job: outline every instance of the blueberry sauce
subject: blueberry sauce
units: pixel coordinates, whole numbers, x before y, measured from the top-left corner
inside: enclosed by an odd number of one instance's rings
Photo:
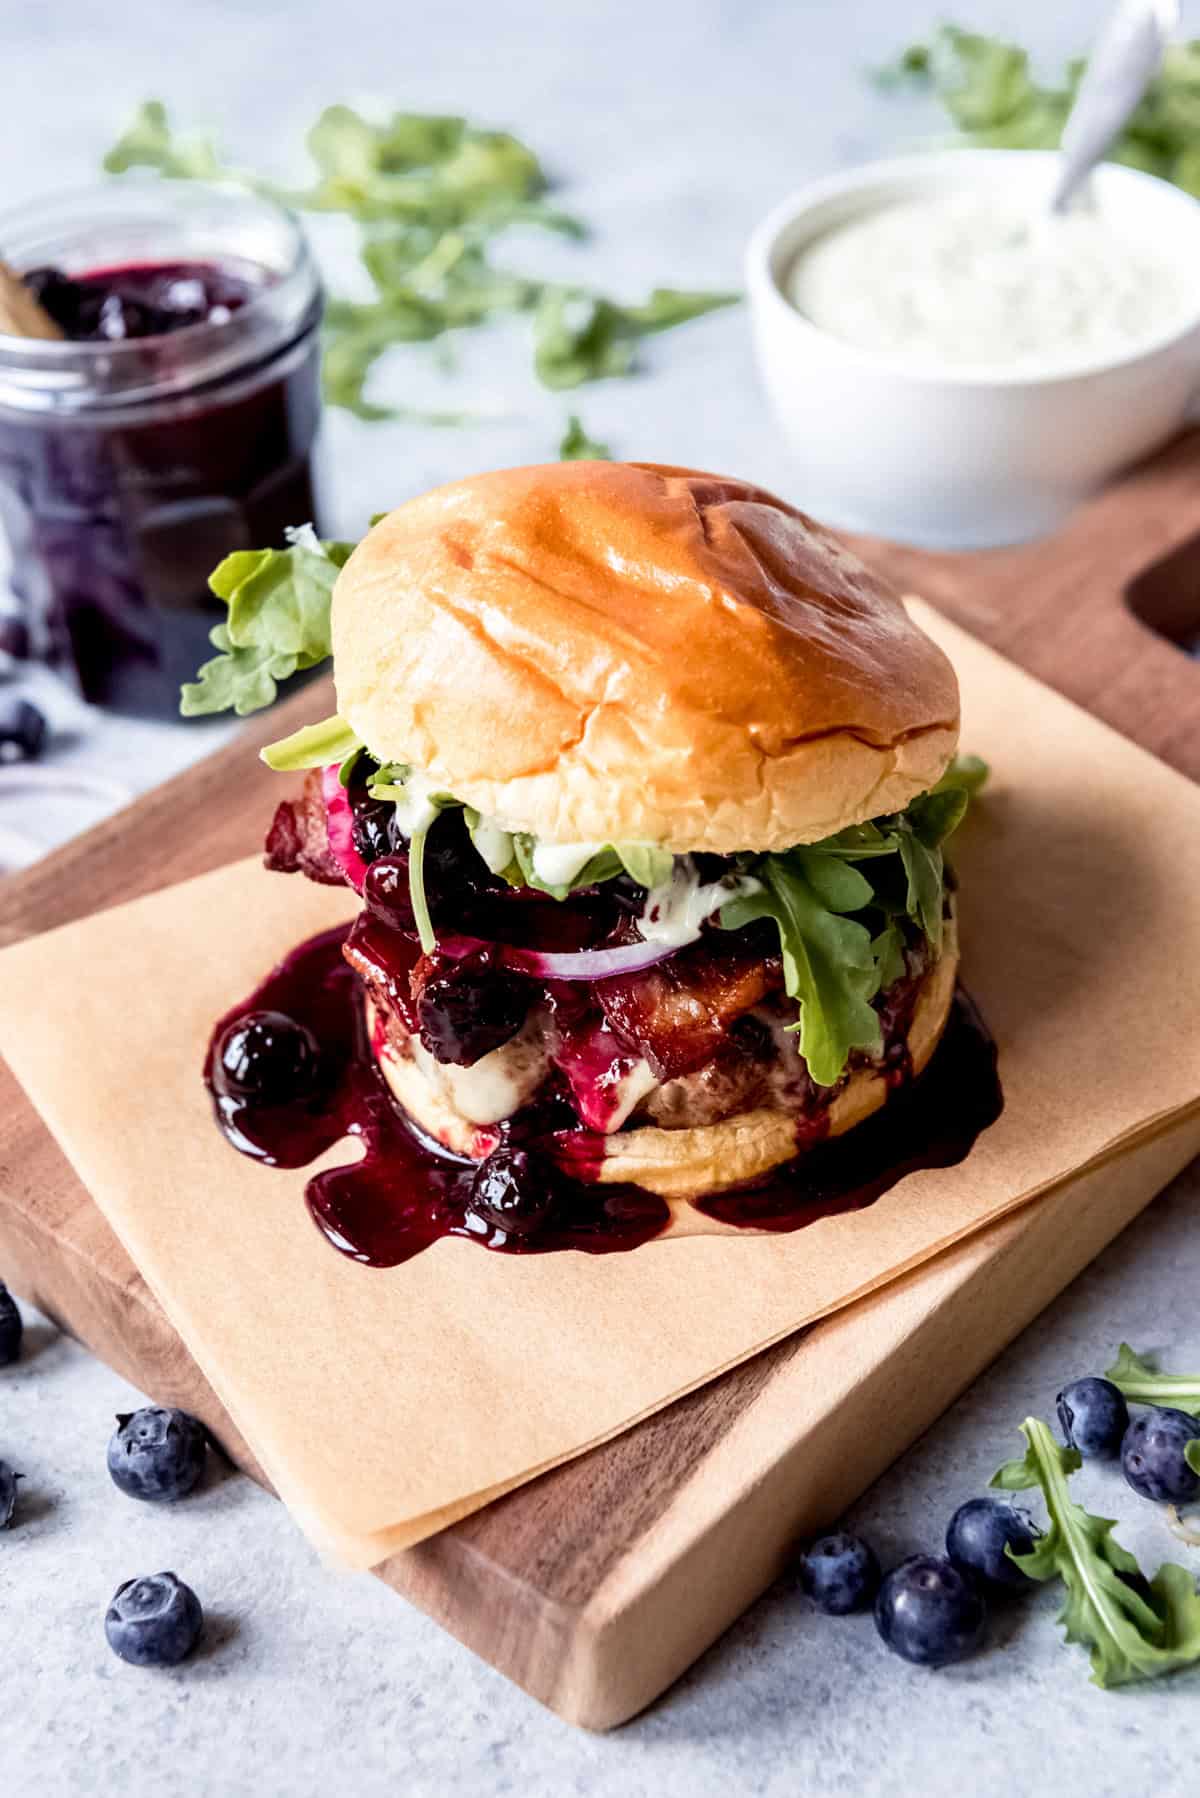
[[[220,1128],[235,1148],[272,1166],[298,1169],[349,1135],[362,1141],[363,1158],[312,1177],[306,1186],[309,1212],[329,1242],[352,1259],[378,1268],[400,1264],[447,1235],[469,1238],[492,1250],[523,1254],[570,1248],[593,1253],[635,1248],[663,1232],[671,1215],[664,1200],[633,1185],[600,1185],[594,1180],[604,1144],[553,1094],[496,1128],[505,1155],[515,1170],[532,1162],[554,1181],[553,1203],[539,1208],[536,1232],[514,1212],[512,1229],[498,1222],[511,1200],[499,1187],[473,1209],[480,1164],[457,1159],[419,1135],[400,1114],[383,1081],[366,1035],[361,983],[341,953],[349,931],[338,927],[295,949],[248,998],[219,1021],[209,1046],[204,1072]],[[869,1205],[912,1170],[957,1165],[1003,1108],[994,1045],[969,997],[959,992],[942,1042],[923,1076],[906,1084],[903,1069],[893,1069],[888,1107],[842,1138],[824,1142],[821,1115],[803,1124],[803,1153],[755,1187],[696,1201],[699,1210],[725,1223],[788,1232],[827,1216]],[[243,1079],[232,1089],[220,1070],[223,1045],[249,1013],[283,1013],[320,1045],[320,1067],[303,1093],[284,1105],[255,1101]]]
[[[286,526],[322,517],[313,460],[319,413],[318,291],[303,318],[272,323],[251,304],[277,279],[268,268],[232,259],[229,263],[165,261],[66,274],[52,266],[31,270],[24,279],[65,334],[71,376],[70,405],[58,395],[55,373],[9,381],[0,411],[0,521],[12,552],[11,602],[0,601],[0,649],[60,669],[89,702],[131,715],[176,717],[179,685],[213,654],[208,634],[226,613],[207,585],[210,572],[229,552],[283,543]]]
[[[95,269],[73,277],[50,265],[25,272],[23,282],[68,340],[116,342],[164,335],[200,323],[223,323],[252,298],[262,282],[252,282],[233,269],[202,262],[168,262]]]

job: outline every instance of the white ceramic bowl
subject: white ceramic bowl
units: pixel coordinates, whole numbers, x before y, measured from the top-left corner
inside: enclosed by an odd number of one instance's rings
[[[1178,431],[1200,384],[1200,202],[1153,176],[1107,163],[1092,176],[1100,209],[1176,246],[1182,269],[1195,271],[1195,316],[1141,348],[1062,373],[1052,368],[1030,370],[908,362],[845,342],[811,324],[784,296],[783,282],[802,247],[838,223],[893,202],[959,189],[998,188],[1007,200],[1044,204],[1057,160],[1053,152],[966,150],[932,152],[870,164],[814,182],[775,208],[756,230],[747,251],[747,281],[756,345],[767,393],[796,456],[798,504],[832,525],[936,547],[971,547],[1022,540],[1049,531],[1110,477]]]

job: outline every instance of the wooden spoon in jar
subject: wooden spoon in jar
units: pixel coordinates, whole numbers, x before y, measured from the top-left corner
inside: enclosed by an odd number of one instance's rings
[[[61,339],[64,333],[36,299],[16,272],[0,259],[0,332],[22,337],[48,340]]]

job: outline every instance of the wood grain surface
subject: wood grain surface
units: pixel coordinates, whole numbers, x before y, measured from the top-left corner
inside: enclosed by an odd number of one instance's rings
[[[776,1575],[795,1536],[826,1524],[897,1456],[1200,1147],[1200,1124],[1192,1120],[982,1234],[904,1280],[712,1383],[606,1445],[543,1477],[386,1565],[380,1575],[546,1704],[593,1729],[613,1726],[652,1700]],[[1182,639],[1200,630],[1200,433],[1187,437],[1080,513],[1057,538],[1019,548],[950,557],[862,539],[858,547],[897,581],[1193,778],[1200,778],[1200,667],[1132,612],[1129,595]],[[153,1397],[200,1414],[246,1471],[261,1478],[250,1451],[6,1069],[0,1063],[0,1273]],[[212,868],[255,849],[281,788],[254,754],[261,743],[331,709],[327,683],[315,683],[245,729],[237,741],[0,887],[0,944]]]

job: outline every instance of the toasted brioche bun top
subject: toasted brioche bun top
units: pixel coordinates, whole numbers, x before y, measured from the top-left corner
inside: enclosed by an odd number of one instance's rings
[[[911,621],[898,597],[822,527],[766,492],[745,482],[689,470],[638,464],[575,462],[487,473],[437,489],[387,514],[353,553],[334,587],[332,634],[339,712],[379,759],[410,763],[499,824],[555,843],[648,842],[679,852],[783,849],[903,806],[937,781],[955,752],[959,719],[958,685],[946,656]]]

